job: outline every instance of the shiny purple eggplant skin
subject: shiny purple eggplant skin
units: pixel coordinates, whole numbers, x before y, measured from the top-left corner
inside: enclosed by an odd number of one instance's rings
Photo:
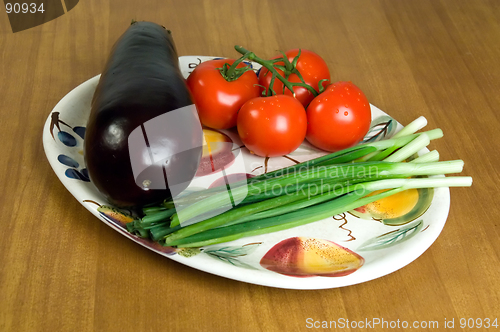
[[[193,104],[190,94],[180,71],[175,47],[170,31],[159,25],[149,22],[134,22],[114,45],[93,97],[91,112],[87,126],[85,137],[84,156],[91,181],[109,202],[119,207],[138,207],[159,202],[172,196],[170,189],[145,190],[137,185],[133,175],[128,144],[129,133],[149,120],[165,113]],[[174,170],[182,168],[184,173],[195,175],[201,156],[201,148],[184,154],[180,157],[157,167],[170,167]],[[161,139],[169,141],[172,146],[178,144],[178,137],[166,131]]]

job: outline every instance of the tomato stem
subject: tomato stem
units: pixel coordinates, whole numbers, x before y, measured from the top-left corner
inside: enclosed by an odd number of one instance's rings
[[[233,81],[240,77],[241,75],[247,71],[253,69],[249,66],[246,66],[242,68],[237,68],[238,65],[248,58],[250,54],[248,52],[238,59],[228,68],[227,69],[228,65],[226,62],[221,70],[221,73],[224,78],[228,81]]]
[[[295,67],[296,64],[300,55],[300,51],[296,58],[295,57],[291,64],[290,62],[284,54],[283,58],[269,60],[265,60],[259,57],[252,52],[237,44],[234,49],[244,56],[241,57],[255,62],[261,65],[267,69],[273,74],[270,87],[268,92],[274,93],[272,86],[276,77],[283,83],[285,87],[289,89],[295,98],[295,93],[292,87],[299,86],[305,88],[310,91],[315,98],[319,93],[311,86],[305,83],[302,77],[299,72]],[[281,61],[285,63],[284,70],[287,79],[278,73],[275,67],[282,67],[274,64]],[[302,82],[289,82],[287,78],[291,72],[298,75]]]
[[[318,89],[320,90],[318,90],[320,94],[325,91],[325,86],[323,84],[324,82],[328,82],[331,80],[327,79],[323,79],[318,82]]]

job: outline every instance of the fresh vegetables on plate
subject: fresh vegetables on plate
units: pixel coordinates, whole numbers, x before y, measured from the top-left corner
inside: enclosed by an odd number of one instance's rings
[[[358,145],[370,128],[371,112],[368,100],[361,90],[351,82],[331,83],[327,64],[315,53],[299,49],[284,53],[282,57],[264,60],[239,45],[234,48],[243,55],[237,60],[226,59],[214,60],[199,64],[185,82],[179,70],[177,56],[170,32],[161,26],[147,22],[134,22],[116,43],[95,92],[85,138],[85,158],[92,183],[115,205],[141,209],[140,216],[127,224],[128,231],[166,246],[197,247],[226,242],[248,236],[265,234],[311,223],[342,212],[349,211],[408,189],[461,186],[471,186],[471,177],[445,177],[441,175],[462,172],[463,161],[438,161],[439,155],[434,151],[412,158],[435,139],[443,135],[440,129],[414,134],[426,125],[425,118],[419,118],[389,139]],[[211,172],[199,172],[203,142],[212,141],[203,136],[201,124],[216,129],[228,129],[235,126],[241,140],[251,153],[268,158],[286,155],[297,149],[306,138],[314,146],[333,153],[288,167],[234,182],[224,173],[224,185],[189,193],[183,192],[197,173],[201,177]],[[149,176],[153,173],[164,175],[165,188],[152,187]],[[157,119],[165,114],[178,114],[173,123],[166,125]],[[214,171],[218,162],[212,158],[224,153],[208,154],[205,160]],[[244,61],[252,61],[263,66],[258,76]],[[134,158],[138,158],[144,171],[138,175],[134,173]],[[153,138],[145,135],[151,123],[155,123],[156,133]],[[130,138],[135,133],[140,133],[144,144],[138,144]],[[233,153],[225,149],[225,157]],[[181,145],[183,153],[176,152]]]
[[[154,210],[146,209],[144,217],[128,224],[128,230],[138,235],[148,237],[166,246],[191,247],[198,247],[231,241],[244,237],[265,234],[311,223],[342,212],[349,211],[408,189],[461,186],[470,186],[473,180],[469,177],[434,177],[440,175],[462,172],[463,164],[461,160],[438,162],[436,153],[430,152],[408,162],[404,162],[428,145],[431,140],[442,137],[442,130],[436,129],[415,135],[411,130],[419,128],[423,118],[419,118],[401,135],[395,138],[359,145],[289,167],[231,184],[230,194],[233,199],[242,202],[238,206],[231,208],[223,197],[227,195],[227,187],[213,188],[187,195],[177,200],[168,200]],[[376,157],[387,150],[393,152],[382,161],[370,161],[370,156]],[[180,208],[181,213],[177,213],[175,207]]]

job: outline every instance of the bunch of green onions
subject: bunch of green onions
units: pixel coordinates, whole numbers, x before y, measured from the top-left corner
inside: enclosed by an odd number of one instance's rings
[[[439,162],[439,154],[435,151],[428,152],[405,163],[431,142],[444,134],[438,129],[416,134],[428,122],[421,116],[390,139],[359,145],[308,161],[224,186],[204,190],[166,201],[158,206],[143,208],[144,217],[127,224],[128,231],[142,237],[149,238],[166,246],[189,247],[201,247],[235,240],[244,237],[265,234],[303,225],[351,210],[408,189],[465,186],[472,185],[472,177],[444,177],[440,175],[462,172],[463,160]]]

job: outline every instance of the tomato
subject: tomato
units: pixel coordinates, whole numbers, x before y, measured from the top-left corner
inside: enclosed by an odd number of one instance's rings
[[[319,82],[324,79],[330,80],[330,73],[326,62],[318,55],[314,52],[302,49],[301,54],[297,63],[296,67],[304,80],[304,82],[312,86],[317,92],[319,88]],[[301,87],[294,87],[294,91],[297,99],[306,107],[311,102],[314,97],[312,93],[305,88]],[[272,75],[266,68],[262,68],[259,73],[259,84],[266,88],[266,92],[269,87]],[[273,89],[276,94],[283,94],[283,84],[280,80],[276,78],[273,84]],[[290,63],[298,55],[299,49],[294,49],[286,52],[285,53]],[[300,78],[295,74],[290,74],[288,78],[289,82],[299,83],[301,82]],[[293,96],[290,90],[285,87],[285,95]],[[285,75],[283,71],[277,68],[278,73],[284,77]],[[326,81],[321,84],[325,86],[330,83]],[[277,62],[278,65],[284,65],[284,62]],[[277,56],[272,59],[278,58]]]
[[[264,157],[273,157],[286,155],[297,149],[304,140],[307,129],[307,119],[304,107],[295,98],[284,95],[276,95],[268,97],[259,97],[251,100],[244,104],[238,113],[237,124],[237,130],[242,141],[251,153]]]
[[[306,137],[309,142],[315,146],[321,149],[332,152],[344,149],[355,145],[364,138],[370,128],[371,120],[371,111],[369,102],[363,92],[351,82],[338,82],[330,86],[310,103],[307,109],[308,128]]]
[[[233,64],[235,60],[231,59],[219,59],[217,60],[210,60],[199,64],[187,78],[187,85],[190,90],[199,114],[200,120],[203,125],[216,129],[227,129],[235,126],[237,119],[237,113],[241,106],[247,101],[253,98],[260,96],[260,90],[257,75],[251,70],[246,72],[234,81],[227,81],[221,74],[218,68],[222,68],[225,63]],[[238,68],[244,67],[243,62]]]

